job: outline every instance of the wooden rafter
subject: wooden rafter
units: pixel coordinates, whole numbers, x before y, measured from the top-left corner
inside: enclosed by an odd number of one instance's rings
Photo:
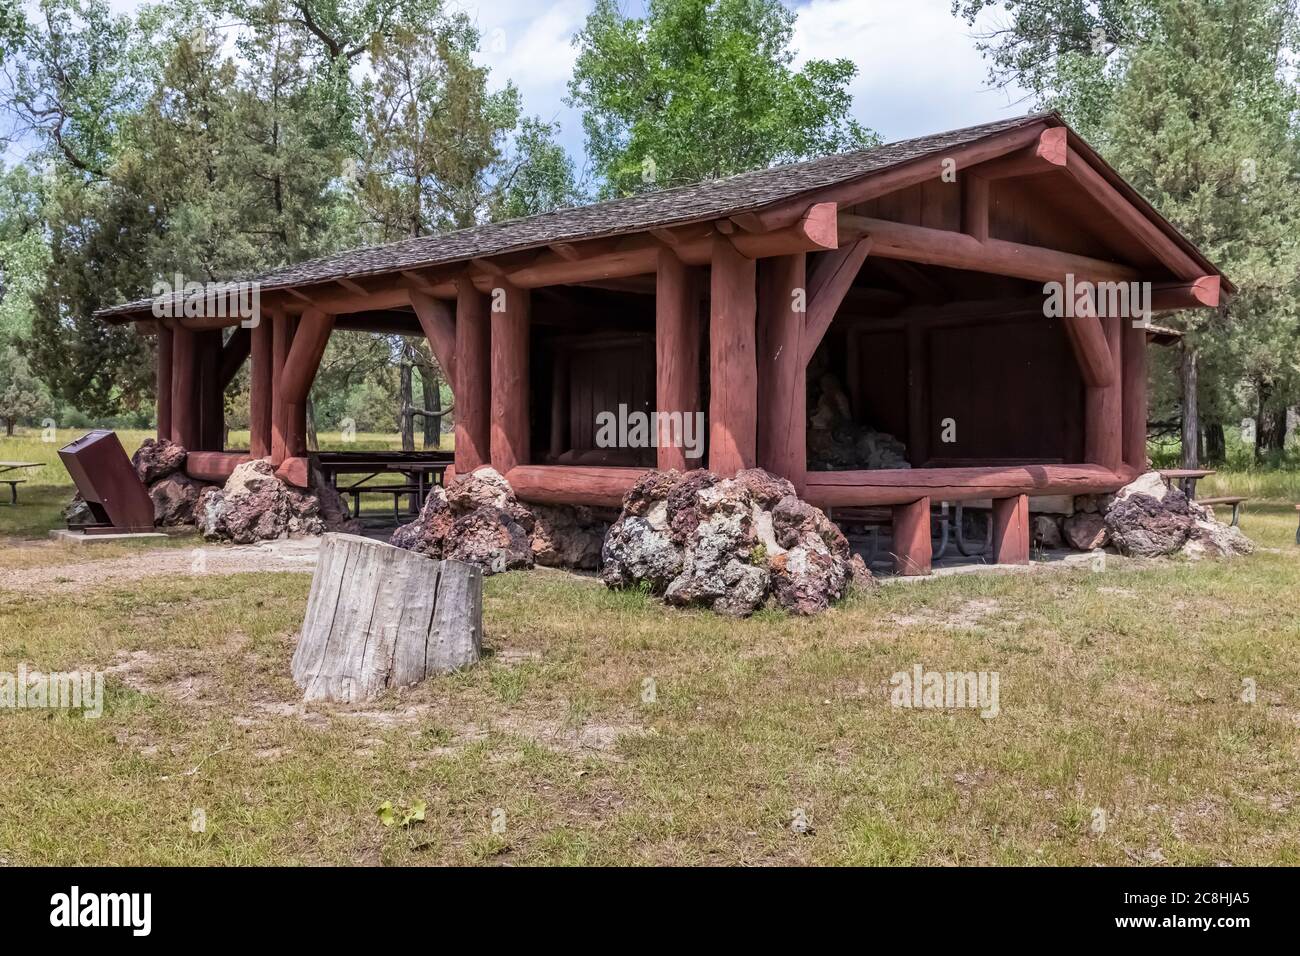
[[[805,325],[803,340],[803,360],[805,364],[811,359],[873,245],[871,238],[864,238],[841,246],[835,250],[824,254],[812,268],[808,280]]]

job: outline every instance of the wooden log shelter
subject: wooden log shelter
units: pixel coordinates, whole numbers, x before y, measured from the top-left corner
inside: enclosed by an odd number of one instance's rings
[[[456,408],[455,472],[491,464],[530,502],[615,506],[645,469],[706,466],[724,475],[757,465],[790,479],[812,503],[828,508],[892,507],[898,566],[905,573],[928,573],[930,503],[992,500],[996,560],[1023,563],[1029,554],[1028,497],[1115,491],[1145,467],[1148,322],[1132,313],[1140,301],[1152,312],[1217,306],[1233,285],[1053,113],[1043,113],[613,201],[334,255],[261,275],[259,318],[221,316],[157,317],[153,298],[102,310],[101,318],[157,336],[157,433],[189,448],[192,476],[219,481],[249,456],[269,457],[282,477],[301,486],[309,474],[304,407],[331,334],[364,331],[424,336],[453,388]],[[842,414],[902,444],[908,467],[809,468],[810,423],[839,389]],[[704,417],[697,449],[666,439],[613,448],[599,440],[599,415],[622,411]],[[250,448],[223,449],[223,393],[245,361],[250,364]],[[1047,307],[1053,288],[1064,289],[1067,311]]]

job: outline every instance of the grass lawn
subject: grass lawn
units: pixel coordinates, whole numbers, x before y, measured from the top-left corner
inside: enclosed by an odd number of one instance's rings
[[[0,671],[108,668],[108,702],[102,719],[39,711],[0,711],[0,860],[13,864],[532,863],[1046,863],[1300,864],[1300,561],[1293,503],[1252,505],[1242,523],[1263,550],[1237,561],[1136,565],[1114,558],[1105,570],[1041,568],[1029,574],[960,576],[884,586],[810,621],[766,611],[744,622],[666,609],[640,593],[610,593],[591,579],[545,570],[488,579],[483,664],[365,708],[301,707],[287,667],[310,580],[302,572],[146,577],[91,586],[0,591]],[[936,670],[999,672],[1001,715],[891,708],[888,679],[917,665]],[[382,826],[376,811],[387,800],[400,810],[424,801],[427,818],[407,828]],[[27,565],[65,560],[64,552],[10,540]],[[1255,704],[1240,699],[1246,677],[1258,687]],[[803,810],[810,832],[790,828],[794,811]]]

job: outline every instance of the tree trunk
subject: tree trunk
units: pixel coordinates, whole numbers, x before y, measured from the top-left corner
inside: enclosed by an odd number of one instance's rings
[[[1226,440],[1224,426],[1218,422],[1212,422],[1205,425],[1205,437],[1206,460],[1208,464],[1223,464],[1226,460]]]
[[[306,427],[306,441],[308,450],[313,451],[319,450],[314,402],[309,394],[306,403],[305,413]]]
[[[439,380],[433,366],[421,365],[421,377],[423,396],[423,409],[430,411],[441,411]],[[423,420],[424,424],[424,449],[440,448],[441,415],[425,415]]]
[[[1182,389],[1182,426],[1181,430],[1182,450],[1182,468],[1199,468],[1198,444],[1200,431],[1198,413],[1198,350],[1184,339],[1181,346],[1182,350],[1181,375]]]
[[[304,700],[330,700],[351,703],[370,701],[388,689],[413,685],[433,674],[449,672],[477,662],[481,653],[482,571],[476,566],[452,560],[439,561],[360,536],[330,533],[322,539],[300,638],[291,663],[292,678],[304,691]]]
[[[14,437],[15,419],[9,417],[6,421],[6,437]]]
[[[1260,381],[1256,383],[1257,399],[1257,411],[1255,421],[1255,461],[1262,464],[1271,452],[1279,452],[1285,447],[1287,419],[1287,410],[1284,404],[1280,408],[1273,400],[1276,390],[1272,384]]]
[[[402,451],[415,451],[413,418],[412,411],[412,367],[409,355],[409,347],[403,346],[399,372],[399,398],[400,402],[399,423]]]

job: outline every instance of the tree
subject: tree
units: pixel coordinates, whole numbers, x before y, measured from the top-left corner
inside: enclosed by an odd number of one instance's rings
[[[644,19],[624,15],[615,0],[600,0],[573,41],[580,50],[569,86],[570,104],[583,110],[588,153],[605,195],[614,196],[706,180],[756,168],[871,145],[878,139],[850,116],[851,98],[846,88],[857,69],[850,60],[812,60],[794,71],[791,45],[795,15],[777,0],[650,0]]]
[[[4,422],[6,436],[13,437],[15,425],[21,420],[34,416],[48,405],[49,399],[42,383],[31,372],[25,359],[15,346],[9,345],[0,350],[0,421]]]

